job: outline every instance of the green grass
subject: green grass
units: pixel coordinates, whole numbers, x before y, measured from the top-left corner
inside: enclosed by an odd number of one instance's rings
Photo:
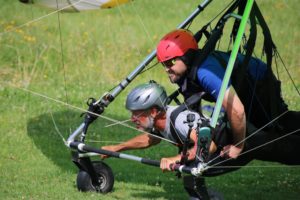
[[[65,138],[82,123],[81,111],[29,93],[17,88],[25,88],[84,109],[88,108],[85,103],[88,97],[99,97],[126,77],[151,51],[163,35],[174,28],[195,9],[196,1],[175,0],[137,1],[114,9],[77,13],[60,13],[61,31],[58,27],[57,13],[42,20],[11,31],[11,27],[17,27],[31,20],[47,14],[49,10],[33,6],[26,6],[15,1],[0,0],[0,122],[1,133],[0,170],[0,199],[186,199],[187,195],[182,187],[181,180],[177,180],[173,173],[163,173],[157,168],[142,165],[138,163],[111,158],[106,161],[114,171],[116,180],[113,192],[106,195],[78,192],[75,183],[78,168],[71,162],[70,152],[64,145],[54,125]],[[227,199],[299,199],[300,191],[300,167],[288,167],[271,163],[255,161],[250,166],[267,166],[245,168],[229,174],[207,179],[208,185],[221,191]],[[299,52],[300,28],[299,3],[295,0],[274,1],[268,0],[258,2],[271,30],[274,41],[298,88],[300,88]],[[105,116],[120,120],[129,119],[129,114],[124,107],[124,101],[129,90],[140,83],[154,79],[163,84],[170,93],[176,88],[168,82],[162,67],[158,66],[138,77],[134,81],[106,110]],[[88,139],[100,141],[123,141],[139,133],[119,126],[108,128],[102,127],[112,122],[99,119],[90,127]],[[279,70],[282,81],[283,95],[291,109],[300,110],[299,97],[281,66]],[[163,143],[151,149],[128,152],[135,155],[157,159],[164,156],[174,155],[177,150],[167,143]],[[191,30],[195,31],[220,11],[229,1],[216,0],[192,23]],[[100,146],[108,143],[89,143],[94,146]],[[256,52],[260,55],[260,38]]]

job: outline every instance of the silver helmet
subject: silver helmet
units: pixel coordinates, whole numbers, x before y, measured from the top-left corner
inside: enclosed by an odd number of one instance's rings
[[[148,83],[139,85],[131,91],[127,97],[126,103],[126,107],[127,109],[132,111],[139,110],[146,110],[150,108],[155,106],[159,108],[160,109],[164,109],[166,105],[167,101],[167,95],[165,89],[160,85],[153,81],[151,81]]]

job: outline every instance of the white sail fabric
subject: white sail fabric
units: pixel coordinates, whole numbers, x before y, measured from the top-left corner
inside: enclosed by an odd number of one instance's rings
[[[20,0],[21,2],[26,3],[31,3],[44,6],[50,8],[57,10],[58,8],[59,10],[63,9],[63,11],[83,11],[99,9],[104,8],[111,8],[128,2],[131,0]]]

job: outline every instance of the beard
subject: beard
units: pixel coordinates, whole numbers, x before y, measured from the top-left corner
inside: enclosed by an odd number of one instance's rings
[[[169,74],[168,73],[168,77],[171,83],[178,83],[178,81],[179,81],[181,77],[180,76],[173,73]]]
[[[144,124],[140,124],[136,127],[140,130],[142,130],[148,132],[152,132],[152,131],[154,127],[154,118],[152,116],[148,116],[147,119],[147,120]]]

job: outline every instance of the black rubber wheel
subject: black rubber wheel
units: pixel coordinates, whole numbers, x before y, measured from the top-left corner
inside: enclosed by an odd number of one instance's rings
[[[98,186],[93,184],[90,176],[86,171],[82,170],[79,171],[77,176],[77,180],[76,181],[78,190],[84,192],[92,191],[96,192],[105,193],[112,191],[114,183],[114,176],[110,167],[106,164],[102,162],[93,162],[93,165],[96,172],[98,176],[98,182],[100,183]]]
[[[208,188],[207,191],[210,198],[210,200],[224,200],[223,195],[220,193],[210,188]]]
[[[32,1],[30,0],[19,0],[20,2],[25,3],[32,3]]]

